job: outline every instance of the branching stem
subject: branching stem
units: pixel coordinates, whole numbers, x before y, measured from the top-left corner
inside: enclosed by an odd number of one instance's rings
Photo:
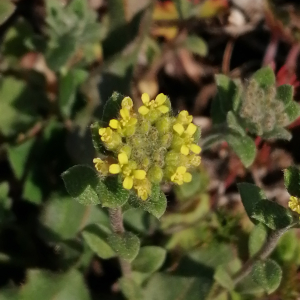
[[[233,275],[232,280],[235,287],[238,283],[239,283],[248,275],[249,275],[255,263],[260,260],[264,260],[268,258],[275,248],[280,238],[290,227],[289,227],[277,230],[271,232],[263,245],[259,251],[245,263],[239,271]],[[213,292],[209,295],[208,299],[215,299],[219,296],[224,292],[224,288],[220,286],[217,288],[215,287]]]

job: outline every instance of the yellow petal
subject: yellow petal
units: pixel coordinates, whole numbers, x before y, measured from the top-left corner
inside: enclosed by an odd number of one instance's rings
[[[189,149],[186,145],[182,145],[180,151],[183,155],[188,155],[189,153]]]
[[[99,131],[99,135],[101,135],[105,134],[106,130],[106,128],[100,128]]]
[[[131,98],[129,97],[125,97],[122,101],[121,106],[122,104],[122,108],[125,108],[130,110],[133,106],[133,102]]]
[[[141,180],[145,179],[146,175],[146,172],[143,170],[135,170],[134,172],[133,170],[134,177],[137,179]]]
[[[189,135],[192,136],[193,136],[197,129],[197,126],[192,123],[190,123],[187,128],[185,132]]]
[[[103,161],[99,158],[95,158],[93,159],[93,163],[96,163],[94,164],[99,163]]]
[[[131,118],[128,123],[128,126],[132,126],[136,124],[137,123],[137,119],[135,118]]]
[[[186,172],[183,176],[183,181],[186,182],[191,182],[192,178],[192,177],[191,173]]]
[[[162,93],[161,93],[158,95],[157,96],[155,100],[156,104],[160,106],[161,105],[166,101],[167,97],[167,96]]]
[[[118,160],[121,165],[129,164],[128,163],[128,157],[126,153],[125,152],[121,152],[123,153],[118,154]]]
[[[111,119],[113,120],[110,120],[109,125],[111,128],[116,129],[119,127],[119,121],[115,119]]]
[[[193,153],[198,154],[201,152],[201,147],[195,144],[192,144],[190,147],[190,149]]]
[[[120,111],[120,114],[123,119],[126,119],[130,117],[130,114],[128,109],[124,108],[123,107]]]
[[[164,114],[165,113],[169,112],[170,109],[168,109],[170,108],[164,105],[162,105],[156,108],[160,111],[160,112]]]
[[[148,114],[149,110],[146,106],[143,106],[139,107],[138,111],[141,115],[145,115]]]
[[[113,164],[109,166],[109,172],[112,174],[116,174],[120,173],[121,169],[120,165],[116,164]]]
[[[186,167],[182,166],[181,166],[177,168],[176,173],[180,174],[184,174],[186,171]]]
[[[132,177],[127,176],[127,178],[126,176],[123,182],[123,186],[124,188],[129,190],[131,189],[133,185],[133,181]]]
[[[182,135],[183,131],[184,133],[184,129],[183,125],[182,125],[178,123],[174,124],[173,127],[174,131],[178,133],[180,135]]]
[[[143,103],[146,104],[150,102],[150,98],[148,94],[147,93],[143,93],[141,97]]]

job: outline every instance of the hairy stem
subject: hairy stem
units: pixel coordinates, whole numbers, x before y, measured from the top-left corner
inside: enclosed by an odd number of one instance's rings
[[[271,232],[263,245],[259,251],[245,263],[239,271],[233,275],[232,280],[235,286],[239,283],[248,275],[249,275],[255,263],[260,260],[264,260],[268,258],[275,248],[280,238],[290,227],[289,227],[277,230]],[[214,299],[216,298],[226,290],[223,287],[219,286],[218,287],[214,286],[214,290],[209,295],[208,299]]]
[[[117,208],[115,209],[109,209],[109,212],[110,222],[113,232],[117,234],[122,235],[125,231],[123,223],[122,209],[121,208]],[[125,277],[129,277],[131,274],[131,267],[130,263],[126,261],[121,258],[119,258],[120,268],[121,266],[122,275]]]

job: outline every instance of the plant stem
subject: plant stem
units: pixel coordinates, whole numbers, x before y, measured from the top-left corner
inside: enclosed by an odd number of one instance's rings
[[[122,209],[121,208],[118,208],[114,209],[109,209],[109,213],[110,221],[111,226],[114,233],[121,235],[125,233],[125,231],[123,223]],[[122,274],[124,277],[128,277],[131,276],[131,267],[130,263],[126,261],[121,258],[119,258],[119,261],[121,269]]]
[[[286,227],[288,228],[285,228],[273,231],[270,233],[267,239],[259,251],[245,263],[239,271],[233,275],[232,280],[235,287],[239,282],[240,282],[248,275],[249,275],[255,263],[260,260],[264,260],[268,258],[275,248],[279,239],[290,227]],[[224,292],[224,288],[220,286],[217,288],[215,287],[211,294],[210,294],[208,299],[215,299],[220,296],[220,294]]]

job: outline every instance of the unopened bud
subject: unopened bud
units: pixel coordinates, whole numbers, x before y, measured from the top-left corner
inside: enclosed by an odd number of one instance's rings
[[[162,181],[163,175],[163,170],[157,165],[155,165],[151,167],[147,173],[148,175],[149,180],[154,183],[160,183]]]

